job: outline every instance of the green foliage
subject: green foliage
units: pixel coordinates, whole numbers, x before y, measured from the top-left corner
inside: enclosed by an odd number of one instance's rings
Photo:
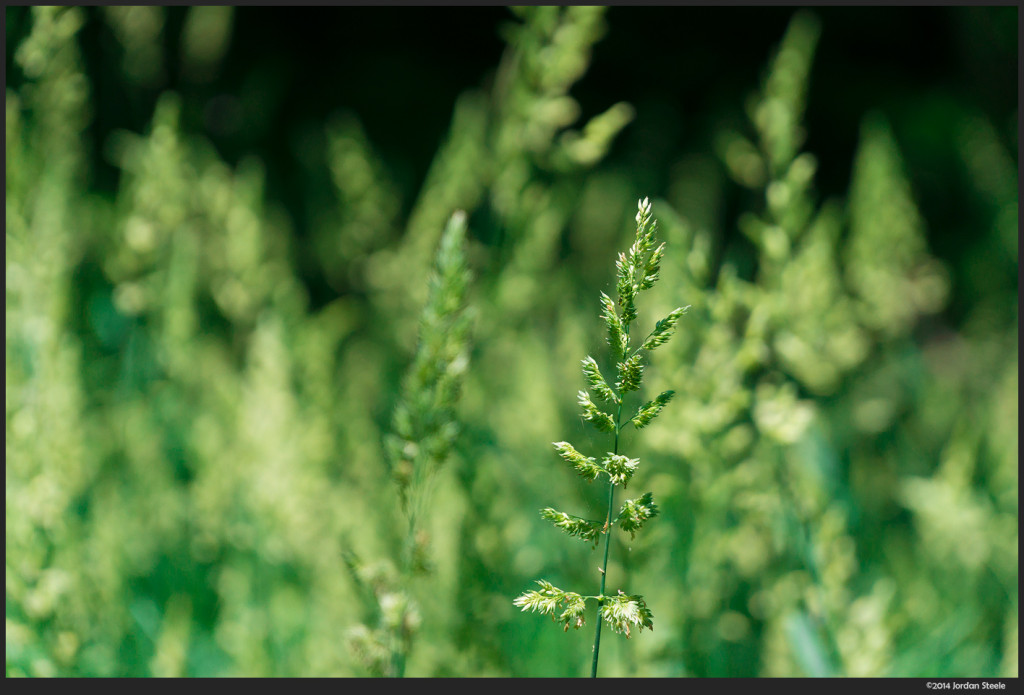
[[[6,7],[6,673],[10,676],[573,676],[592,652],[584,621],[629,636],[659,625],[639,640],[609,640],[601,651],[602,676],[1016,677],[1018,670],[1018,202],[1016,116],[998,105],[1015,74],[1016,8],[750,10],[689,14],[686,8],[527,7],[496,11],[450,53],[488,57],[468,85],[438,78],[417,108],[386,117],[358,102],[360,88],[384,105],[409,97],[372,53],[361,68],[305,81],[308,50],[281,61],[295,32],[270,9],[211,7]],[[909,20],[956,67],[923,93],[910,70],[837,72],[836,50],[851,35],[897,50]],[[732,88],[750,76],[724,66],[713,100],[685,66],[696,50],[768,60],[761,85],[745,104]],[[303,35],[385,23],[360,8],[336,8],[329,21],[302,19]],[[445,48],[443,31],[372,34],[373,47]],[[399,52],[394,73],[434,76],[440,49],[407,70]],[[676,41],[680,25],[723,28],[723,35]],[[562,591],[607,579],[630,593]],[[548,614],[567,634],[519,615],[517,608]],[[959,47],[955,57],[927,27],[943,25]],[[639,190],[657,194],[634,211]],[[609,562],[592,559],[603,539]]]
[[[922,358],[903,338],[920,317],[937,311],[947,295],[947,276],[923,244],[921,219],[911,198],[892,134],[876,116],[866,119],[855,163],[846,217],[836,200],[817,205],[813,196],[814,158],[799,151],[806,76],[819,31],[811,15],[795,15],[762,89],[749,103],[757,144],[734,132],[721,137],[722,157],[735,181],[763,195],[763,211],[741,215],[738,225],[756,247],[756,271],[748,281],[726,262],[712,288],[702,291],[701,261],[680,268],[676,278],[695,308],[682,352],[668,354],[680,385],[665,429],[651,434],[652,446],[665,453],[680,453],[692,463],[688,492],[673,499],[673,507],[700,510],[677,521],[692,528],[678,618],[691,621],[683,657],[698,674],[720,650],[749,643],[754,625],[766,635],[759,668],[762,675],[860,676],[923,673],[908,625],[918,620],[898,607],[920,599],[921,582],[905,583],[910,555],[922,550],[900,528],[870,532],[850,518],[869,509],[894,515],[907,508],[891,476],[906,476],[920,459],[905,428],[933,406],[921,388],[924,375],[904,361]],[[693,238],[694,254],[705,246],[682,219],[679,232]],[[745,613],[730,609],[738,600],[750,606]],[[853,464],[845,471],[840,459],[853,455]],[[872,550],[882,537],[888,550]],[[944,661],[939,670],[963,668]],[[954,510],[932,498],[936,509]],[[976,663],[975,672],[997,668]],[[939,632],[955,630],[949,622]]]

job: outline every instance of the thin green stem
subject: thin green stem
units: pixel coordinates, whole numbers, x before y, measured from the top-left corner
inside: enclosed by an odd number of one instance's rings
[[[600,614],[600,609],[603,604],[606,586],[606,578],[610,547],[612,514],[614,500],[615,484],[609,480],[608,507],[605,525],[605,544],[601,576],[600,597],[598,601],[598,616],[596,622],[596,631],[593,652],[594,652],[591,677],[596,678],[599,655],[602,620]],[[617,412],[615,436],[614,454],[618,454],[619,430],[619,420],[621,416],[621,401]]]
[[[424,488],[428,482],[421,475],[416,475],[410,487],[407,500],[408,522],[406,535],[402,544],[399,566],[399,587],[407,602],[412,600],[412,589],[416,548],[418,521],[424,497]],[[390,647],[391,651],[391,677],[404,678],[408,653],[411,647],[410,636],[405,632],[404,617],[402,622],[391,635]],[[407,604],[405,610],[409,610]]]
[[[400,586],[409,601],[409,590],[411,579],[416,527],[416,510],[411,508],[409,518],[408,529],[402,550],[400,566]],[[407,646],[400,625],[398,631],[391,635],[391,676],[404,679]]]
[[[602,621],[600,611],[605,599],[606,580],[610,546],[612,522],[612,516],[614,505],[615,483],[609,480],[608,505],[605,527],[606,534],[603,561],[601,569],[601,580],[600,597],[598,601],[598,613],[596,621],[596,626],[591,677],[596,679],[598,666]],[[624,397],[624,393],[617,393],[618,399],[618,405],[616,413],[613,454],[618,455],[622,409]],[[628,322],[625,327],[626,342],[628,346],[629,326]]]

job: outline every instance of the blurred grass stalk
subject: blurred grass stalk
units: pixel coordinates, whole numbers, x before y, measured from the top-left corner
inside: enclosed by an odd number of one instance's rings
[[[429,297],[421,315],[418,348],[403,381],[401,393],[393,416],[391,432],[385,436],[385,448],[400,502],[400,512],[407,525],[397,556],[389,559],[392,566],[385,575],[368,576],[367,567],[352,551],[346,555],[354,578],[373,605],[370,611],[377,625],[374,629],[360,622],[349,630],[349,645],[361,657],[367,670],[375,676],[404,677],[409,653],[422,618],[412,591],[412,581],[431,572],[429,535],[424,526],[432,510],[437,472],[448,460],[460,428],[456,414],[458,398],[468,366],[472,315],[467,306],[470,275],[465,259],[466,213],[457,210],[448,222],[436,253]]]

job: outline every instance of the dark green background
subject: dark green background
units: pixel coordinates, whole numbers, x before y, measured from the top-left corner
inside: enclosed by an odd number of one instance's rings
[[[106,23],[93,11],[80,36],[94,92],[93,159],[97,187],[114,192],[118,173],[102,156],[102,143],[115,128],[144,132],[158,93],[171,89],[184,97],[184,129],[202,132],[232,164],[246,154],[256,154],[267,164],[269,197],[286,204],[301,238],[308,199],[329,185],[325,171],[314,177],[296,161],[305,136],[341,108],[355,111],[395,180],[405,188],[404,205],[411,205],[428,166],[449,125],[454,98],[466,89],[486,85],[502,53],[501,26],[512,19],[506,7],[406,7],[236,8],[228,51],[214,81],[198,85],[181,76],[176,59],[186,7],[169,8],[163,38],[167,58],[161,79],[145,89],[120,80],[120,50]],[[927,222],[932,252],[952,265],[956,287],[948,312],[955,323],[981,292],[1016,283],[1016,269],[1006,266],[980,290],[963,263],[976,249],[978,238],[963,232],[982,204],[968,194],[951,145],[957,120],[978,111],[995,125],[1015,158],[1018,148],[1017,7],[819,7],[814,10],[822,24],[822,36],[813,65],[805,120],[806,150],[818,156],[817,186],[822,197],[844,193],[849,183],[849,168],[863,114],[878,109],[889,119],[905,158],[916,199]],[[603,110],[610,101],[626,101],[637,108],[637,117],[614,143],[606,165],[630,169],[642,189],[658,195],[667,184],[672,165],[685,153],[712,153],[712,135],[725,124],[744,125],[743,102],[763,75],[765,59],[785,29],[794,8],[632,7],[609,7],[607,35],[595,48],[590,69],[571,91],[586,118]],[[26,27],[27,7],[7,10],[7,86],[16,88],[22,79],[11,57]],[[331,301],[333,292],[312,271],[304,276],[315,306]],[[236,95],[243,112],[225,115],[208,108],[209,100],[220,95]],[[733,190],[723,201],[725,220],[750,203]]]

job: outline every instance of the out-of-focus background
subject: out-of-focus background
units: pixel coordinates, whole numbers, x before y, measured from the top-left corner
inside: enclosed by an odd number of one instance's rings
[[[6,7],[6,675],[44,676],[572,676],[588,674],[595,616],[574,632],[511,605],[538,578],[586,595],[598,593],[597,554],[539,517],[542,506],[600,519],[604,492],[560,462],[550,443],[567,439],[588,456],[608,451],[607,437],[584,427],[575,404],[586,354],[607,365],[598,293],[614,291],[614,256],[631,243],[637,199],[649,196],[667,249],[660,282],[640,299],[641,330],[678,305],[691,308],[645,371],[644,398],[671,387],[677,397],[648,429],[624,437],[623,450],[642,461],[630,489],[651,490],[662,513],[634,538],[614,537],[608,589],[643,594],[654,615],[654,632],[602,639],[602,676],[1018,676],[1018,12],[1016,7],[856,8],[272,8],[115,6],[96,8]]]

